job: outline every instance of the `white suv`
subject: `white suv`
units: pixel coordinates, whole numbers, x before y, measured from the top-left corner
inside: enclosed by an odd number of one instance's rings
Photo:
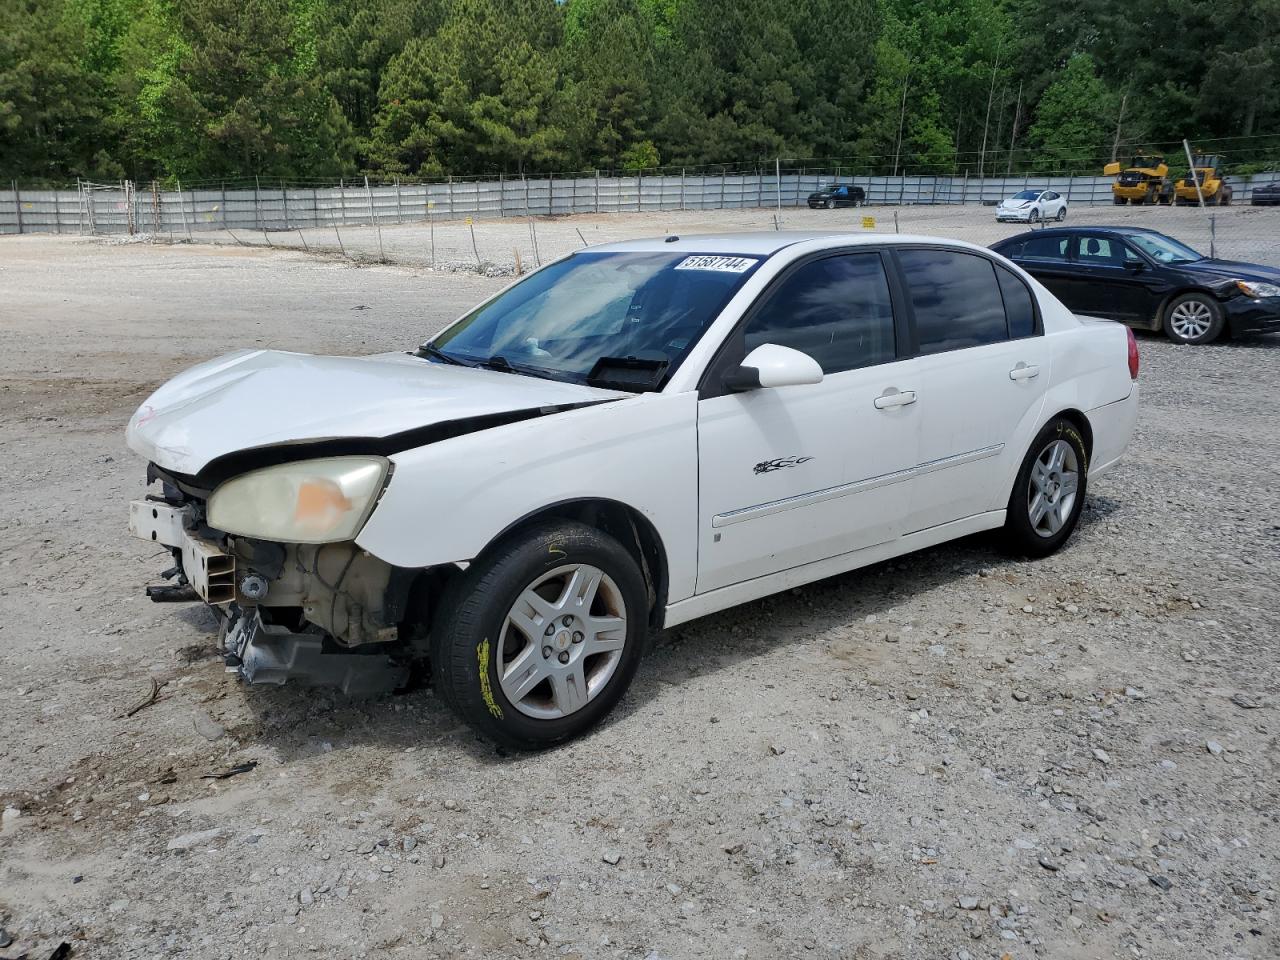
[[[635,241],[582,250],[516,282],[413,352],[353,359],[246,350],[195,367],[160,387],[131,418],[127,438],[158,487],[131,508],[131,531],[172,550],[175,583],[151,591],[197,595],[224,616],[227,659],[248,681],[328,683],[353,692],[376,692],[404,682],[413,663],[430,661],[436,687],[465,720],[500,742],[525,748],[551,744],[586,730],[618,701],[638,667],[649,631],[976,531],[1000,528],[1023,555],[1046,555],[1067,540],[1081,511],[1087,480],[1115,464],[1128,443],[1137,412],[1137,356],[1131,333],[1117,323],[1076,318],[1032,278],[999,255],[972,245],[926,237],[763,233]]]

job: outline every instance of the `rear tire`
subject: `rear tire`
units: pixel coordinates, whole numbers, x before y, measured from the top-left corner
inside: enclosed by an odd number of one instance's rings
[[[1127,201],[1122,197],[1114,197],[1112,202],[1116,205],[1125,205]]]
[[[1044,557],[1058,550],[1070,536],[1078,521],[1086,495],[1088,462],[1085,442],[1077,425],[1066,417],[1057,417],[1043,428],[1028,449],[1014,483],[1008,504],[1003,536],[1006,548],[1017,556]]]
[[[1222,308],[1213,297],[1202,293],[1188,293],[1173,299],[1166,308],[1162,324],[1165,334],[1176,343],[1198,345],[1210,343],[1222,334],[1225,324]]]
[[[458,716],[482,734],[504,746],[523,750],[545,748],[580,735],[595,725],[614,707],[629,685],[643,656],[649,613],[645,580],[635,559],[618,541],[592,527],[560,520],[517,532],[485,552],[450,586],[431,634],[431,658],[437,690]]]

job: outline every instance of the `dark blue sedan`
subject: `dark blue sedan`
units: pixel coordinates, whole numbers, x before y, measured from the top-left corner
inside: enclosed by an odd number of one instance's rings
[[[1162,330],[1176,343],[1209,344],[1222,335],[1280,331],[1280,268],[1209,258],[1182,243],[1153,230],[1129,227],[1075,227],[1046,229],[1019,234],[993,244],[990,248],[1009,258],[1041,282],[1074,313],[1111,318],[1141,329]]]

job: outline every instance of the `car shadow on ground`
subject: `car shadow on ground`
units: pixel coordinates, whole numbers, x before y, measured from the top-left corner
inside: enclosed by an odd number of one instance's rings
[[[958,581],[979,576],[999,577],[1035,562],[1003,552],[997,531],[978,534],[831,577],[652,634],[646,657],[628,693],[598,728],[598,732],[621,723],[636,722],[634,714],[666,687],[684,685],[769,653],[780,644],[798,643],[839,628],[885,620],[889,609],[910,606],[916,598]],[[474,762],[513,764],[535,760],[540,754],[517,754],[499,748],[459,722],[428,682],[401,693],[363,700],[348,698],[337,692],[297,686],[238,688],[234,693],[253,718],[253,733],[244,740],[246,748],[270,747],[287,764],[324,753],[373,746],[383,750],[431,749],[433,745],[465,752]],[[1092,527],[1126,508],[1119,500],[1090,494],[1077,529],[1065,550],[1079,549]],[[216,630],[213,618],[200,608],[182,615],[199,626]],[[571,742],[557,749],[573,749]]]

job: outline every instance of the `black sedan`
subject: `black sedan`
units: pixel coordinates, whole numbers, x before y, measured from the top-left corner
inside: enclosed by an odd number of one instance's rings
[[[1022,233],[993,244],[991,248],[1015,262],[1046,286],[1073,312],[1115,319],[1142,329],[1162,330],[1176,343],[1209,344],[1227,330],[1232,334],[1280,331],[1280,268],[1209,258],[1180,242],[1150,229],[1123,227],[1076,227],[1047,229]]]
[[[861,187],[844,184],[832,184],[808,195],[808,206],[812,209],[823,208],[832,209],[838,207],[855,207],[865,204],[865,191]]]
[[[1266,205],[1280,205],[1280,180],[1266,184],[1254,187],[1251,192],[1250,204],[1259,206]]]

